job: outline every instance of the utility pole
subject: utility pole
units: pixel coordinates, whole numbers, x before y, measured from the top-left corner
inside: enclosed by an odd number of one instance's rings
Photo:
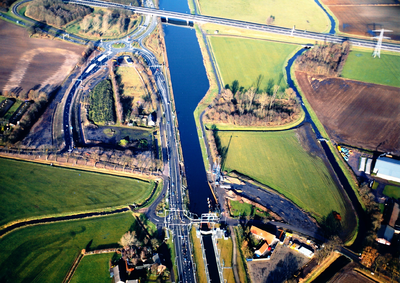
[[[389,30],[381,29],[379,30],[373,30],[373,32],[380,32],[380,35],[378,36],[373,37],[373,38],[377,38],[378,40],[377,44],[375,48],[372,56],[375,58],[377,55],[380,59],[380,53],[382,45],[382,42],[383,38],[388,39],[390,39],[390,37],[387,37],[383,36],[384,32],[392,32],[392,30]]]

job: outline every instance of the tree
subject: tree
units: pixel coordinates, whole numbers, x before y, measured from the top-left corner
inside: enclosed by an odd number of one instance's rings
[[[131,246],[139,244],[138,243],[138,241],[136,237],[136,232],[132,231],[133,232],[129,231],[123,235],[118,243],[125,248],[131,247]]]
[[[371,246],[367,246],[364,250],[361,256],[361,264],[362,264],[368,268],[370,268],[375,261],[375,260],[378,256],[379,255],[376,249],[372,248]]]
[[[342,243],[341,239],[337,236],[333,236],[328,242],[323,245],[322,249],[319,250],[316,254],[316,259],[319,265],[326,257],[327,257],[333,252],[337,249],[342,245]]]

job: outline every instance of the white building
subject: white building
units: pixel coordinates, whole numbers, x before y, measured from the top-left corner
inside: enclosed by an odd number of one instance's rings
[[[375,166],[373,170],[373,173],[375,173],[377,177],[384,179],[393,181],[398,182],[400,182],[400,161],[391,158],[385,157],[381,157],[377,159]]]

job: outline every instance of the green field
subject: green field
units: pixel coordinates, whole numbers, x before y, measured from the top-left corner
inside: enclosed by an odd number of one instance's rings
[[[289,55],[298,47],[295,45],[286,44],[250,39],[244,39],[229,37],[218,37],[214,36],[210,38],[212,46],[222,78],[224,84],[230,84],[237,79],[240,85],[248,88],[254,84],[259,75],[263,75],[263,80],[261,84],[261,90],[266,87],[269,79],[273,79],[277,83],[279,76],[283,71],[284,65]]]
[[[76,270],[70,282],[73,283],[83,283],[92,282],[103,283],[110,283],[114,280],[110,278],[109,267],[109,261],[112,257],[112,253],[107,253],[105,254],[99,254],[87,255],[83,257]]]
[[[366,82],[398,87],[400,87],[400,56],[396,55],[381,53],[381,58],[372,58],[372,50],[369,52],[354,50],[350,52],[342,72],[341,76],[345,78]]]
[[[253,213],[252,205],[247,203],[242,203],[238,201],[230,201],[231,209],[231,214],[233,217],[237,217],[239,216],[243,217],[252,215]]]
[[[219,132],[218,134],[221,140],[222,147],[227,147],[229,142],[229,146],[224,166],[226,171],[235,170],[273,188],[284,195],[295,203],[300,207],[309,212],[318,220],[332,212],[333,210],[339,212],[342,216],[346,214],[346,208],[333,180],[323,162],[320,158],[310,155],[302,146],[298,140],[295,129],[281,132],[265,132],[261,133],[253,132]]]
[[[384,188],[383,194],[389,197],[396,198],[394,199],[399,199],[400,197],[400,187],[390,185],[386,185]]]
[[[259,23],[266,24],[268,19],[272,14],[275,18],[273,25],[282,26],[290,28],[294,27],[298,29],[322,32],[327,31],[330,24],[328,18],[322,10],[313,0],[299,0],[295,1],[287,0],[279,0],[281,1],[271,0],[260,1],[254,0],[250,1],[246,0],[223,0],[219,1],[207,0],[199,0],[201,10],[201,14]]]
[[[20,219],[33,218],[47,215],[62,214],[70,214],[76,212],[93,210],[142,202],[150,196],[153,187],[151,183],[135,179],[62,168],[26,162],[4,159],[0,159],[0,184],[2,209],[0,211],[0,225]]]
[[[63,222],[29,227],[15,231],[3,237],[0,241],[0,282],[62,282],[73,262],[82,249],[88,249],[88,245],[92,249],[101,248],[118,247],[117,243],[125,232],[129,230],[135,220],[130,213],[124,213],[111,216],[87,219],[83,220]],[[95,280],[89,282],[100,282]],[[108,273],[108,265],[106,270]]]

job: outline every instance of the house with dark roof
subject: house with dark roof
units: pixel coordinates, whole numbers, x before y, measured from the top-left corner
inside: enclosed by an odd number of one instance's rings
[[[391,242],[395,233],[400,233],[400,221],[399,217],[400,211],[400,207],[398,202],[391,198],[386,202],[383,214],[383,220],[380,228],[378,231],[376,241],[379,243],[387,245],[391,245]]]

